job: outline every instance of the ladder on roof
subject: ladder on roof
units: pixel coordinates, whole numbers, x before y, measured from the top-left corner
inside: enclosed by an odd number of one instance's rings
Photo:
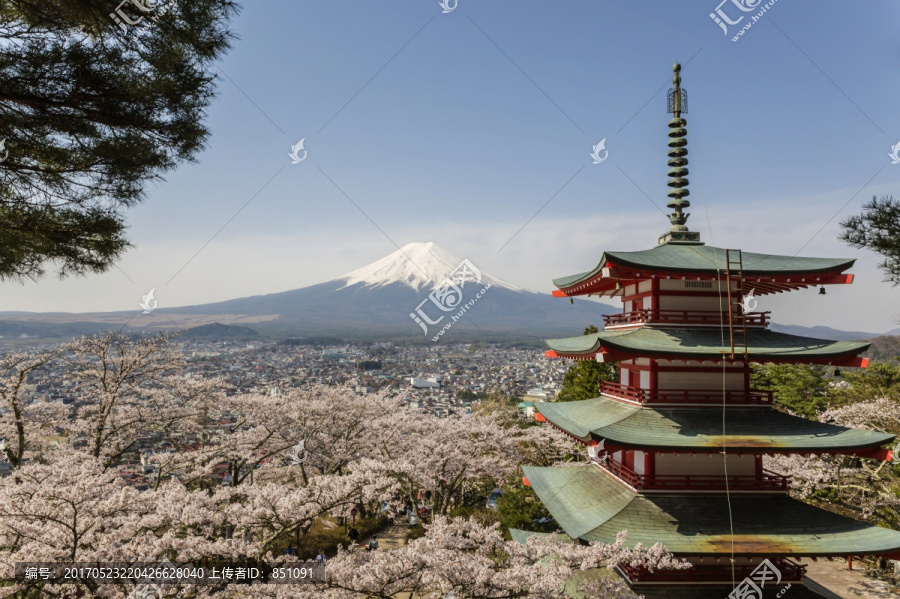
[[[743,345],[743,359],[748,360],[746,318],[743,305],[743,287],[742,254],[740,249],[726,249],[726,263],[725,276],[728,301],[728,321],[731,359],[734,360]],[[740,335],[741,342],[735,343],[735,335],[737,331]],[[733,281],[737,285],[732,285]]]

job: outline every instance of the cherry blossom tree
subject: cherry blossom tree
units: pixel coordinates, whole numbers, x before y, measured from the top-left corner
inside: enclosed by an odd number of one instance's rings
[[[184,360],[172,339],[164,335],[142,340],[105,332],[62,347],[61,355],[75,367],[79,408],[26,404],[19,398],[30,373],[48,363],[55,354],[6,354],[0,363],[0,394],[13,417],[0,420],[0,435],[10,438],[16,471],[0,480],[0,582],[12,583],[12,566],[19,561],[160,562],[286,561],[279,550],[323,519],[344,518],[361,505],[371,512],[384,502],[399,510],[399,496],[429,491],[435,513],[449,516],[466,486],[513,477],[521,460],[545,463],[574,456],[572,442],[556,430],[521,421],[517,415],[488,413],[445,418],[408,410],[388,392],[358,396],[346,388],[317,386],[274,394],[233,393],[220,380],[181,375]],[[399,591],[438,596],[453,591],[456,597],[561,597],[565,585],[578,570],[629,561],[649,567],[677,567],[663,548],[624,550],[621,541],[611,546],[578,546],[533,539],[521,546],[504,540],[499,530],[470,520],[438,518],[421,538],[398,550],[367,553],[345,549],[329,562],[329,580],[320,586],[200,586],[165,590],[166,597],[180,589],[194,597],[389,597]],[[124,483],[115,467],[124,457],[146,449],[150,439],[157,447],[143,458],[157,468],[153,486],[141,491]],[[113,597],[130,588],[84,580],[77,587],[18,582],[8,589],[28,593],[32,586],[51,596]],[[74,442],[64,447],[42,447],[38,441],[42,426],[62,428]],[[622,584],[598,583],[591,597],[630,597]],[[221,471],[229,484],[218,484]]]
[[[861,428],[883,432],[895,433],[900,434],[900,400],[885,397],[858,402],[847,405],[828,409],[820,414],[819,419],[825,422],[829,422],[848,427]]]
[[[193,482],[208,473],[199,463],[201,455],[199,451],[210,435],[208,427],[210,412],[216,410],[225,396],[223,390],[225,386],[221,378],[204,379],[197,377],[165,376],[157,388],[141,390],[136,409],[144,412],[138,420],[145,423],[144,434],[149,434],[159,439],[160,445],[170,451],[153,451],[148,448],[141,449],[147,463],[155,468],[154,477],[154,488],[158,488],[161,481],[173,476],[186,483]]]
[[[11,580],[15,562],[42,561],[121,561],[151,557],[152,549],[133,542],[141,537],[142,517],[154,510],[153,495],[117,485],[114,474],[104,468],[100,461],[82,452],[64,450],[50,454],[51,461],[45,464],[34,462],[24,464],[0,483],[0,579]],[[97,585],[87,580],[83,586],[92,593],[99,590]],[[131,546],[127,554],[121,552],[125,546]],[[63,592],[61,584],[54,592]]]
[[[114,472],[89,453],[65,447],[46,454],[47,464],[35,461],[24,464],[13,475],[0,481],[0,580],[11,580],[15,562],[115,562],[122,563],[224,559],[239,560],[258,559],[270,553],[278,540],[298,532],[305,532],[314,520],[325,515],[344,516],[357,503],[377,501],[392,492],[397,482],[376,463],[363,461],[353,464],[347,475],[315,475],[303,486],[272,483],[208,490],[187,488],[177,480],[170,480],[155,490],[140,491],[120,483]],[[104,597],[113,591],[86,579],[81,586],[87,591]]]
[[[24,401],[21,395],[28,378],[34,371],[48,363],[54,356],[50,353],[15,353],[11,352],[0,357],[0,402],[9,412],[9,417],[0,418],[0,439],[6,439],[8,444],[5,450],[5,455],[14,468],[22,463],[29,440],[33,442],[32,435],[25,434],[29,424],[39,420],[36,408]]]
[[[900,496],[897,491],[900,480],[890,462],[837,455],[831,456],[808,457],[793,455],[770,458],[769,465],[780,472],[793,477],[792,492],[798,498],[835,504],[843,509],[857,512],[864,518],[888,523],[894,526],[900,525]],[[820,420],[842,426],[874,430],[892,433],[900,433],[900,404],[892,398],[879,398],[829,409],[819,414]]]
[[[464,415],[458,418],[439,418],[410,411],[393,413],[384,417],[379,425],[385,438],[380,441],[381,459],[387,461],[406,492],[414,498],[421,491],[431,491],[432,508],[436,514],[448,514],[454,508],[454,499],[461,494],[467,483],[483,479],[498,480],[514,474],[520,457],[514,437],[491,416]]]
[[[558,428],[547,423],[537,424],[531,423],[517,434],[519,448],[523,455],[523,463],[536,466],[565,465],[577,465],[582,463],[587,459],[586,448]]]
[[[505,540],[496,525],[486,526],[469,519],[437,517],[424,536],[402,547],[388,551],[363,552],[355,549],[343,550],[327,563],[325,583],[313,585],[268,585],[254,589],[253,596],[283,599],[311,599],[321,597],[344,599],[359,597],[388,599],[409,593],[424,597],[445,597],[452,591],[455,598],[521,598],[548,599],[568,597],[572,589],[570,582],[577,572],[594,568],[611,567],[623,563],[650,568],[681,569],[690,565],[674,558],[660,546],[624,548],[626,533],[622,532],[614,544],[579,545],[533,536],[524,545]],[[599,599],[620,599],[636,597],[622,581],[590,585],[582,590]]]
[[[107,332],[84,337],[75,343],[62,346],[62,351],[66,352],[75,370],[75,380],[86,404],[78,409],[70,428],[74,437],[83,436],[87,440],[88,450],[94,457],[105,456],[110,463],[134,446],[148,419],[156,416],[140,398],[140,390],[151,388],[163,378],[165,374],[183,366],[183,357],[168,334],[160,334],[154,337],[134,339],[120,333]]]

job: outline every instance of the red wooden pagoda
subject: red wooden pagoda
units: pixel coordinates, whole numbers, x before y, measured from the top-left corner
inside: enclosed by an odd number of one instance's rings
[[[797,558],[878,555],[900,558],[900,532],[855,521],[789,498],[790,479],[766,468],[766,458],[776,454],[841,454],[886,460],[893,435],[834,426],[775,411],[772,392],[750,387],[750,363],[803,363],[865,368],[867,360],[859,357],[869,344],[808,338],[768,330],[769,312],[751,312],[745,298],[820,286],[852,283],[852,260],[782,256],[721,249],[706,245],[686,226],[688,199],[685,94],[680,85],[680,65],[675,64],[674,88],[669,92],[669,198],[671,227],[651,250],[604,253],[596,269],[554,281],[559,297],[592,296],[621,297],[623,313],[607,317],[600,333],[549,341],[548,357],[619,363],[620,381],[602,383],[598,397],[584,401],[535,403],[538,420],[549,422],[588,447],[591,465],[566,468],[524,468],[526,479],[566,533],[579,541],[613,542],[618,532],[628,530],[628,545],[660,543],[695,566],[689,570],[648,572],[621,565],[618,572],[639,592],[648,597],[723,597],[755,587],[759,594],[738,594],[734,597],[773,597],[792,582],[792,598],[820,596],[800,583],[805,573]]]

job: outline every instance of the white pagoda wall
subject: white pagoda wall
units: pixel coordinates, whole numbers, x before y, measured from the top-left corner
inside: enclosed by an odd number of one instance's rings
[[[671,310],[704,311],[717,312],[727,311],[728,296],[725,282],[713,281],[698,281],[668,280],[664,279],[659,281],[659,310]],[[665,295],[666,291],[691,292],[699,295]],[[733,287],[736,292],[736,282]]]
[[[711,362],[658,360],[659,366],[674,368],[674,371],[660,370],[657,375],[658,389],[720,390],[744,390],[744,372],[730,369],[723,374],[722,365]],[[646,389],[651,388],[651,376],[649,370],[632,370],[630,385]],[[620,384],[628,384],[626,373],[631,365],[649,366],[651,362],[649,358],[638,358],[620,362]],[[685,367],[703,367],[708,368],[708,372],[686,372],[680,369]]]
[[[639,293],[647,293],[652,291],[652,281],[648,280],[639,282],[636,286],[634,284],[625,286],[623,296],[630,296]],[[623,300],[624,312],[630,312],[634,310],[634,302],[631,300]],[[644,297],[642,305],[643,309],[651,309],[651,297]]]
[[[686,364],[682,362],[673,362],[666,360],[659,360],[659,366],[686,366],[694,367],[703,366],[710,366],[709,372],[660,371],[658,375],[658,389],[730,390],[739,390],[744,389],[744,376],[743,372],[731,370],[727,371],[723,374],[722,366],[708,362],[690,361]]]

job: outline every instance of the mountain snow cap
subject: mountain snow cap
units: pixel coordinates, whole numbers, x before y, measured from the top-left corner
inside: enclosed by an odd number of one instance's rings
[[[362,283],[367,287],[379,287],[401,282],[417,291],[423,288],[433,288],[442,282],[462,263],[462,259],[458,258],[432,242],[414,242],[407,245],[385,257],[337,279],[344,281],[346,286]],[[502,287],[517,291],[522,289],[481,271],[482,275],[482,284],[489,282],[495,287]],[[477,263],[473,262],[474,266],[479,267]]]

